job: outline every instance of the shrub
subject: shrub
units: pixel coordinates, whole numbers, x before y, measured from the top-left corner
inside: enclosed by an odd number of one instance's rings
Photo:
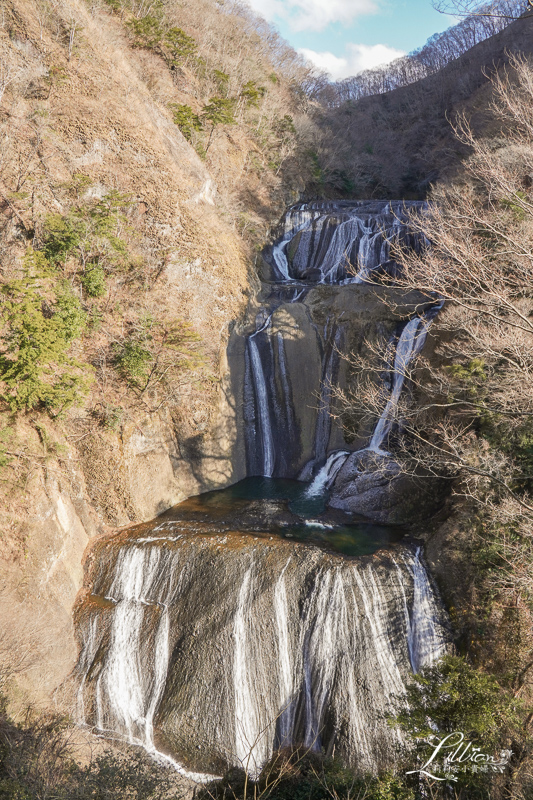
[[[131,197],[112,189],[102,199],[80,203],[64,215],[52,214],[46,217],[44,225],[44,241],[42,252],[46,260],[52,265],[65,264],[70,257],[76,257],[83,263],[104,263],[110,266],[124,266],[129,260],[127,244],[122,234],[130,229],[124,210],[132,204]]]
[[[164,34],[160,19],[154,15],[148,14],[140,19],[131,19],[126,24],[134,36],[134,46],[152,49],[162,42]]]
[[[214,97],[210,99],[209,104],[205,105],[202,112],[203,119],[215,126],[219,124],[235,124],[236,121],[234,116],[235,102],[232,98]]]
[[[167,324],[163,321],[156,321],[150,315],[146,315],[131,330],[130,334],[121,342],[114,345],[114,365],[118,372],[145,400],[149,397],[157,399],[158,406],[175,398],[184,372],[195,372],[197,380],[210,379],[206,372],[206,359],[201,347],[201,338],[187,321],[179,320]]]
[[[245,105],[249,107],[258,107],[260,99],[263,98],[266,93],[265,87],[259,86],[253,81],[248,81],[243,87],[239,95],[239,97],[243,100]]]
[[[81,279],[82,286],[88,296],[96,298],[105,295],[107,289],[106,284],[106,278],[104,270],[100,266],[96,265],[86,270]]]
[[[465,744],[470,742],[489,756],[504,748],[520,752],[520,759],[525,759],[531,751],[531,741],[523,726],[526,715],[520,702],[503,690],[494,677],[472,667],[464,658],[457,656],[447,656],[435,665],[423,668],[407,687],[403,710],[391,721],[407,732],[413,744],[412,758],[417,754],[418,764],[407,769],[418,769],[431,755],[435,746],[435,735],[463,734]],[[495,796],[490,792],[494,776],[491,772],[477,773],[469,771],[456,773],[456,786],[470,793],[459,796],[487,798]],[[516,762],[507,769],[514,770]]]
[[[81,336],[85,326],[85,315],[76,296],[65,286],[50,284],[45,275],[36,273],[35,265],[43,262],[42,258],[31,249],[25,257],[25,277],[5,283],[0,289],[2,302],[0,313],[3,325],[0,341],[0,398],[13,411],[45,407],[54,417],[80,401],[88,389],[92,377],[86,373],[90,368],[69,355],[68,351],[73,341]]]
[[[414,800],[415,794],[403,779],[388,773],[377,776],[359,775],[342,764],[338,759],[328,758],[302,747],[277,751],[263,768],[256,782],[249,780],[244,770],[233,768],[228,771],[223,779],[200,790],[197,800],[244,800],[254,798],[258,800]]]
[[[22,725],[15,725],[7,716],[0,696],[0,800],[43,800],[48,797],[57,800],[163,800],[180,800],[183,796],[177,785],[176,777],[172,770],[158,765],[141,751],[130,753],[114,753],[108,750],[101,753],[82,766],[74,761],[70,734],[66,719],[57,716],[47,717],[29,716]]]
[[[213,78],[218,87],[218,91],[222,94],[227,97],[230,79],[230,75],[221,70],[215,69],[213,72]]]
[[[44,226],[45,242],[44,240],[43,252],[46,258],[52,263],[64,261],[78,248],[84,236],[84,226],[82,221],[78,216],[71,214],[66,215],[56,214],[49,214],[46,218]]]
[[[407,688],[407,708],[396,718],[401,727],[414,737],[429,736],[437,731],[447,733],[459,730],[467,737],[482,736],[485,745],[490,746],[498,742],[501,731],[518,721],[518,703],[502,690],[495,678],[470,666],[464,658],[457,656],[446,656],[436,665],[423,668]]]
[[[182,30],[181,28],[171,27],[166,33],[164,37],[164,42],[170,52],[170,57],[171,64],[176,65],[185,62],[189,58],[195,55],[197,48],[196,41]]]
[[[209,104],[205,105],[202,112],[202,119],[212,124],[207,145],[205,151],[208,152],[212,139],[215,128],[220,124],[235,124],[236,120],[234,115],[235,109],[235,100],[231,98],[215,97],[210,99]]]
[[[119,345],[115,345],[115,354],[114,363],[119,373],[129,382],[137,386],[141,384],[148,374],[149,366],[152,360],[152,354],[146,347],[142,341],[133,338],[126,340]]]
[[[191,107],[185,104],[173,104],[168,105],[173,114],[173,120],[187,140],[190,142],[192,141],[193,133],[202,131],[203,127],[202,122],[198,115],[194,113]]]

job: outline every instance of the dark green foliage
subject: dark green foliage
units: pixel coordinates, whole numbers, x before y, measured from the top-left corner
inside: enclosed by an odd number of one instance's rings
[[[113,11],[118,12],[121,8],[122,6],[120,0],[104,0],[104,1],[108,7],[112,9]]]
[[[247,107],[258,107],[260,99],[264,97],[266,93],[265,87],[259,86],[253,81],[248,81],[243,87],[239,95],[239,96],[244,102]]]
[[[504,692],[495,678],[470,666],[464,658],[457,656],[447,656],[434,666],[423,668],[407,688],[406,709],[396,717],[396,722],[413,737],[429,737],[437,731],[445,733],[460,731],[468,738],[480,737],[484,747],[496,746],[504,732],[520,721],[520,704]]]
[[[231,98],[213,97],[208,104],[204,106],[202,113],[202,119],[206,122],[211,123],[211,128],[209,137],[205,152],[207,153],[211,144],[213,134],[216,127],[220,124],[226,125],[235,124],[236,120],[234,115],[235,111],[235,100]]]
[[[197,45],[194,39],[184,32],[181,28],[172,27],[164,34],[164,42],[170,53],[170,61],[172,65],[178,65],[187,61],[187,59],[195,55],[197,49]]]
[[[466,363],[460,364],[445,365],[444,370],[448,372],[453,378],[458,390],[466,393],[471,399],[481,394],[483,385],[487,382],[486,364],[482,359],[476,358]]]
[[[173,115],[173,120],[188,141],[192,141],[193,133],[202,131],[203,127],[200,117],[194,113],[191,107],[185,104],[173,104],[175,103],[169,105]]]
[[[134,46],[152,49],[162,42],[164,35],[164,31],[159,17],[152,14],[148,14],[140,19],[133,18],[126,23],[134,37]]]
[[[104,270],[100,266],[96,265],[87,269],[81,278],[81,282],[85,292],[90,297],[96,298],[105,295],[107,289],[106,284],[106,279]]]
[[[324,173],[320,161],[319,157],[317,152],[313,151],[308,151],[308,156],[310,161],[311,167],[311,172],[314,183],[321,189],[323,188],[325,182]]]
[[[45,240],[43,248],[43,252],[48,260],[53,263],[64,261],[70,255],[78,248],[83,237],[84,227],[82,220],[75,214],[62,215],[60,214],[51,214],[46,217],[44,230],[45,234]]]
[[[218,87],[218,91],[225,96],[227,96],[230,78],[229,74],[226,73],[216,68],[213,72],[213,78]]]
[[[209,785],[198,794],[198,800],[241,800],[258,797],[262,800],[415,800],[415,795],[402,778],[388,773],[378,776],[360,776],[343,766],[339,760],[324,757],[305,748],[277,752],[263,769],[256,783],[249,780],[243,770],[231,769],[221,781]]]
[[[142,395],[148,390],[171,390],[177,378],[183,370],[193,370],[201,368],[205,365],[205,358],[199,347],[201,339],[188,322],[177,320],[168,325],[161,321],[156,321],[150,316],[146,316],[139,324],[122,342],[115,345],[114,365],[121,376]]]
[[[151,353],[141,341],[136,339],[127,339],[122,344],[115,346],[115,355],[114,362],[118,371],[126,380],[134,385],[139,385],[146,379],[152,359]]]
[[[526,712],[520,701],[503,689],[494,677],[474,668],[463,658],[456,656],[447,656],[436,665],[423,668],[407,688],[403,709],[391,722],[402,727],[414,743],[416,762],[410,769],[419,769],[430,757],[441,738],[449,734],[455,734],[454,743],[460,742],[458,734],[464,734],[464,742],[479,747],[481,752],[496,757],[502,749],[509,749],[522,758],[531,750],[531,743],[524,727]],[[493,797],[492,790],[494,774],[490,772],[474,772],[468,768],[456,773],[457,780],[455,784],[461,798],[479,797],[488,800]],[[440,784],[441,793],[435,797],[446,797],[446,787]],[[508,777],[514,768],[512,763],[506,770]],[[445,752],[440,759],[441,764],[444,756],[451,754]]]
[[[509,460],[509,468],[512,472],[509,477],[511,489],[516,492],[533,492],[533,420],[529,416],[517,419],[491,412],[485,412],[481,414],[479,427],[480,434],[489,444],[492,449],[504,454]]]
[[[88,298],[100,297],[106,293],[106,272],[129,266],[131,262],[128,246],[122,235],[130,230],[125,212],[131,204],[131,198],[113,189],[100,199],[81,201],[78,196],[86,190],[89,182],[85,175],[77,175],[63,187],[79,201],[65,214],[53,214],[46,217],[43,228],[43,246],[41,251],[29,250],[25,258],[23,277],[4,283],[1,289],[2,304],[1,308],[2,330],[0,337],[0,399],[13,411],[26,411],[43,406],[54,416],[82,401],[92,381],[92,367],[77,360],[70,353],[71,345],[83,336],[87,323],[87,316],[80,303],[79,292],[80,282]],[[59,277],[58,267],[62,267],[64,275],[70,275],[69,281]]]
[[[4,283],[1,289],[2,298],[1,315],[3,330],[0,340],[0,399],[14,411],[44,407],[55,416],[82,399],[90,384],[89,368],[68,354],[73,341],[81,336],[85,326],[85,316],[78,299],[68,287],[51,283],[42,272],[42,256],[30,250],[26,256],[24,277]]]
[[[353,178],[343,170],[335,170],[330,173],[328,181],[330,185],[336,188],[348,197],[353,196],[356,190],[356,185]]]
[[[65,215],[53,214],[47,216],[44,225],[44,241],[42,252],[49,262],[55,264],[65,263],[69,257],[77,257],[84,263],[88,261],[95,263],[100,262],[116,266],[124,266],[128,261],[128,247],[121,234],[130,229],[124,212],[131,206],[131,197],[112,189],[101,199],[78,204]]]
[[[65,182],[62,186],[72,196],[79,199],[83,193],[87,191],[93,182],[91,178],[81,173],[75,173],[69,181]]]
[[[235,106],[235,101],[230,98],[214,97],[210,99],[209,104],[205,105],[202,112],[202,116],[205,121],[209,122],[214,126],[221,124],[235,124],[236,121],[234,116]]]

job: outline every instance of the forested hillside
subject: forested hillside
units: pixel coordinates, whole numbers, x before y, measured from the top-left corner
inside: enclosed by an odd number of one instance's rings
[[[512,16],[522,4],[514,1],[506,9],[512,19],[499,17],[497,8],[494,17],[470,17],[431,40],[419,51],[384,67],[332,86],[323,91],[330,106],[323,114],[321,124],[334,134],[325,140],[322,161],[328,182],[340,188],[348,182],[351,192],[358,197],[424,198],[432,184],[455,173],[469,151],[453,134],[452,125],[457,114],[466,111],[477,134],[497,133],[497,123],[490,111],[490,78],[507,63],[511,54],[531,52],[533,47],[533,22],[531,14],[513,22]],[[487,29],[501,29],[486,39]]]

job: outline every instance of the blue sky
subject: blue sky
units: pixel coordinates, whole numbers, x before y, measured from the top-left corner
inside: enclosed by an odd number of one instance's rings
[[[298,50],[314,63],[338,79],[391,60],[422,45],[433,33],[441,31],[453,24],[455,20],[434,10],[429,0],[346,0],[248,0],[251,6],[260,14],[275,24],[282,35]]]

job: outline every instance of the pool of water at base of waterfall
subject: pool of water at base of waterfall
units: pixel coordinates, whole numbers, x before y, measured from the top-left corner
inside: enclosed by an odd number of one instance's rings
[[[309,483],[291,479],[256,477],[249,477],[224,489],[207,492],[184,501],[169,512],[174,519],[193,522],[213,520],[214,526],[213,533],[218,533],[220,524],[229,525],[232,530],[274,534],[284,538],[316,545],[349,556],[369,555],[380,549],[401,540],[407,531],[402,526],[378,525],[356,515],[327,509],[328,491],[310,497],[307,493]]]

